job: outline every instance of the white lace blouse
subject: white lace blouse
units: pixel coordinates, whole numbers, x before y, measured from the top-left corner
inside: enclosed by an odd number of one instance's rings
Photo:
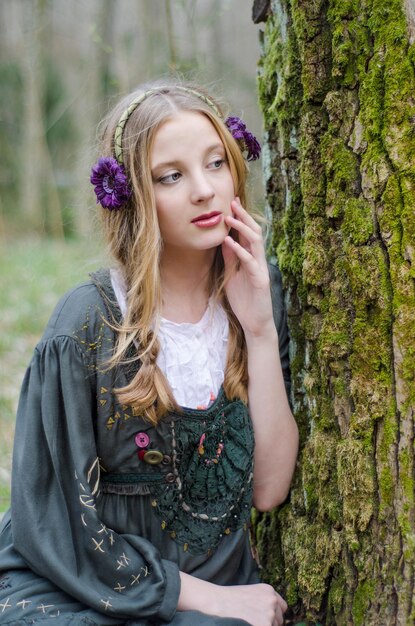
[[[214,401],[223,382],[226,363],[229,326],[226,314],[221,305],[216,305],[210,300],[203,316],[197,323],[176,323],[161,317],[158,335],[160,347],[157,363],[169,382],[177,403],[181,406],[199,409],[205,408]],[[124,278],[119,270],[111,270],[111,281],[122,315],[126,314],[126,292]]]

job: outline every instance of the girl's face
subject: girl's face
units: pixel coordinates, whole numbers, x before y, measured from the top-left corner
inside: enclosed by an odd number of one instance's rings
[[[161,235],[164,243],[164,249],[209,250],[221,244],[229,229],[224,220],[224,215],[231,215],[230,203],[234,198],[234,185],[223,144],[215,128],[206,116],[197,112],[179,112],[163,124],[156,133],[150,158],[157,213]]]

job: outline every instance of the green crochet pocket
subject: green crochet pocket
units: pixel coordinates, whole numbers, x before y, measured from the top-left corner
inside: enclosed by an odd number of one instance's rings
[[[240,528],[248,528],[252,498],[253,458],[254,440],[252,426],[247,407],[240,400],[223,404],[210,419],[203,419],[203,413],[198,419],[184,415],[170,421],[174,483],[155,487],[155,497],[152,503],[161,519],[161,528],[170,534],[171,538],[182,545],[184,549],[196,554],[212,551],[217,547],[222,537]]]

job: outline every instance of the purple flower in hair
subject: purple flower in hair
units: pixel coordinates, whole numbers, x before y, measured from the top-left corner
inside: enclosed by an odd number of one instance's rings
[[[119,164],[115,158],[111,157],[104,157],[99,159],[98,163],[92,168],[91,173],[90,181],[94,187],[94,190],[97,197],[97,203],[101,203],[102,207],[111,210],[118,209],[124,205],[131,195],[127,177],[123,166]]]
[[[261,151],[261,147],[255,136],[247,130],[245,123],[237,116],[231,116],[226,119],[225,123],[234,138],[240,145],[242,151],[247,150],[247,160],[252,161],[259,158]]]

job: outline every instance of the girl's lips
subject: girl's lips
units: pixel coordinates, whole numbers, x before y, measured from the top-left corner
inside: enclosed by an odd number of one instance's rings
[[[192,223],[199,227],[206,228],[210,227],[215,226],[221,222],[222,218],[222,214],[219,212],[213,212],[208,214],[204,214],[192,220]]]

